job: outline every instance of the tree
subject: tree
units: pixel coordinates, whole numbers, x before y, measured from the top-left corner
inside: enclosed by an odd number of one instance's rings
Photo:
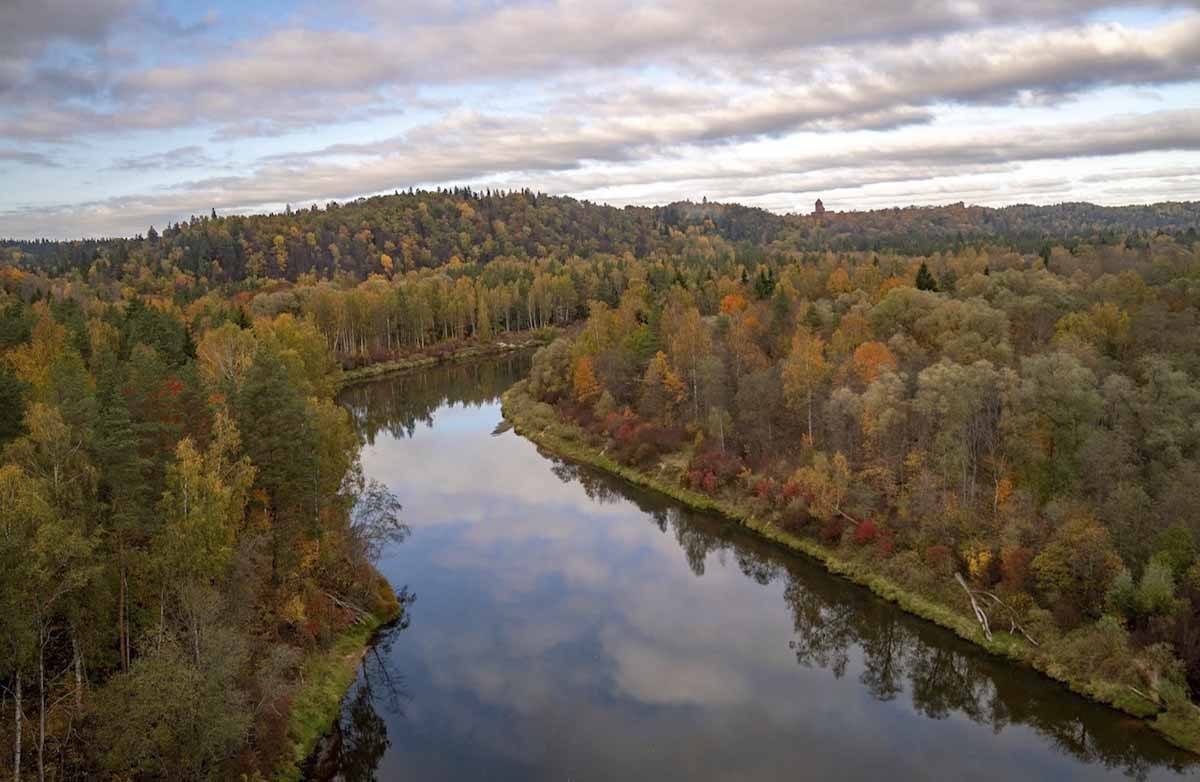
[[[591,356],[584,355],[575,360],[573,374],[573,391],[575,400],[582,405],[591,405],[599,396],[601,389],[597,380]]]
[[[287,567],[298,555],[296,548],[302,525],[313,505],[313,475],[317,467],[316,452],[318,446],[305,402],[282,357],[269,345],[259,344],[234,405],[235,417],[244,449],[257,470],[256,485],[265,491],[274,516],[271,531],[273,542],[272,572],[277,580],[282,578]]]
[[[18,680],[22,673],[21,662],[29,663],[36,672],[38,728],[35,748],[39,779],[45,779],[47,720],[49,710],[46,659],[48,649],[62,629],[61,612],[68,598],[83,588],[96,574],[92,553],[96,543],[87,533],[78,517],[65,516],[56,510],[54,499],[48,493],[58,491],[49,475],[26,475],[17,465],[4,465],[0,470],[0,562],[14,568],[5,577],[19,579],[10,584],[0,583],[15,601],[15,615],[0,624],[0,628],[12,633],[12,647]],[[35,442],[62,435],[51,422],[37,420],[44,414],[35,407],[28,440],[18,441],[17,446],[30,445],[30,449],[46,453],[56,453],[58,442]],[[55,462],[55,469],[66,466],[66,462]]]
[[[200,662],[201,613],[195,602],[224,575],[233,555],[236,532],[241,523],[248,492],[253,482],[254,469],[247,457],[237,458],[241,439],[229,416],[222,412],[217,416],[211,441],[205,453],[199,452],[190,438],[182,439],[176,449],[176,461],[167,471],[166,487],[159,505],[165,521],[156,550],[160,553],[164,584],[169,582],[187,617],[196,665]]]
[[[1005,477],[998,461],[1001,443],[999,430],[1002,411],[1002,397],[1011,378],[995,369],[989,362],[981,361],[966,367],[944,359],[925,369],[917,376],[918,391],[913,403],[913,410],[924,417],[927,430],[933,433],[930,450],[934,466],[939,467],[945,484],[957,487],[959,499],[966,506],[975,501],[979,467],[987,461],[992,465],[995,482]]]
[[[818,518],[827,520],[837,516],[845,516],[842,506],[845,501],[852,477],[852,473],[848,461],[844,455],[837,451],[831,459],[821,452],[816,455],[812,465],[800,468],[793,477],[803,493],[809,498],[808,511]]]
[[[1008,443],[1023,452],[1024,468],[1030,480],[1043,497],[1048,497],[1078,479],[1077,452],[1103,409],[1103,401],[1098,391],[1094,373],[1073,356],[1061,350],[1022,358],[1019,384],[1015,388],[1013,409],[1006,421],[1009,430]]]
[[[882,373],[895,371],[897,367],[897,361],[889,349],[882,343],[875,341],[861,343],[855,350],[853,356],[853,368],[856,375],[863,384],[868,385],[875,381]]]
[[[245,739],[251,716],[244,690],[236,682],[237,671],[246,662],[245,644],[225,629],[211,634],[199,666],[170,638],[138,660],[128,673],[119,674],[102,690],[97,703],[98,740],[105,769],[119,778],[201,780],[227,777],[218,771]]]
[[[1090,517],[1080,516],[1071,519],[1056,529],[1045,547],[1033,560],[1033,567],[1039,587],[1051,602],[1061,602],[1067,610],[1077,616],[1082,615],[1099,616],[1105,597],[1122,566],[1120,558],[1111,544],[1107,530]]]
[[[938,285],[932,274],[925,263],[921,262],[916,277],[916,288],[921,291],[938,292]]]
[[[33,609],[35,584],[32,558],[28,556],[35,544],[36,530],[52,518],[52,509],[39,495],[34,481],[15,464],[0,465],[0,676],[12,681],[14,739],[13,752],[13,779],[20,780],[22,776],[22,722],[24,717],[28,675],[38,654],[39,644],[37,619]]]
[[[802,328],[797,330],[792,342],[791,350],[780,369],[786,398],[793,407],[803,406],[807,414],[808,443],[814,443],[812,416],[813,401],[815,393],[829,375],[830,368],[825,358],[823,339]]]
[[[669,352],[674,365],[684,368],[690,380],[693,411],[693,419],[699,418],[700,382],[700,360],[711,351],[711,341],[707,327],[695,306],[674,307],[672,312],[664,316],[664,327]]]
[[[535,354],[529,380],[531,392],[535,398],[552,403],[566,396],[572,388],[572,348],[570,340],[561,337],[548,345],[539,349]]]
[[[241,328],[233,323],[226,323],[205,333],[196,348],[202,377],[209,386],[221,390],[228,395],[234,393],[238,387],[252,361],[255,348],[255,339],[254,334]]]
[[[26,387],[6,363],[0,359],[0,449],[7,442],[18,436],[22,430],[25,411],[25,399]]]
[[[276,268],[279,274],[280,278],[286,278],[288,269],[288,251],[284,237],[280,235],[273,236],[272,244]]]
[[[687,397],[686,385],[669,364],[665,353],[658,351],[648,364],[642,380],[641,394],[639,404],[639,409],[643,416],[657,420],[673,421],[679,407]]]

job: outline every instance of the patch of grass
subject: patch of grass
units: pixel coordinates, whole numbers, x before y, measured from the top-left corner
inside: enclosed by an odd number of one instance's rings
[[[302,683],[293,699],[289,719],[288,736],[292,748],[291,755],[276,772],[275,779],[279,782],[293,782],[301,778],[301,767],[320,739],[338,716],[343,697],[356,678],[358,667],[376,630],[384,624],[383,620],[373,617],[367,621],[354,626],[340,637],[327,649],[311,653],[302,665]]]
[[[1141,718],[1158,717],[1148,724],[1177,746],[1200,754],[1200,710],[1189,704],[1188,708],[1161,712],[1161,707],[1132,693],[1126,685],[1093,677],[1092,672],[1072,670],[1044,647],[1034,647],[1015,635],[995,631],[991,640],[986,638],[976,622],[965,614],[907,588],[872,569],[869,563],[847,558],[813,540],[789,533],[736,502],[705,495],[638,469],[620,464],[579,437],[577,428],[562,420],[550,406],[536,401],[529,395],[526,380],[513,385],[502,397],[502,412],[518,433],[561,457],[605,470],[632,483],[662,493],[693,509],[718,513],[745,526],[768,540],[817,560],[830,571],[863,586],[906,611],[940,625],[989,652],[1031,667],[1067,686],[1072,691]]]

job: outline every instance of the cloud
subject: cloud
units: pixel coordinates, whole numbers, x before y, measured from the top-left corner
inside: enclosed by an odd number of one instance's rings
[[[256,211],[285,203],[301,204],[445,181],[498,181],[508,178],[534,183],[552,192],[568,192],[618,203],[646,203],[670,200],[659,193],[703,193],[724,198],[752,198],[778,193],[809,194],[889,183],[926,183],[937,178],[1013,171],[1023,162],[1200,150],[1200,109],[1169,110],[1048,127],[1016,127],[985,133],[942,133],[936,138],[901,139],[849,146],[839,151],[764,157],[756,161],[687,154],[662,157],[642,153],[645,139],[636,129],[628,137],[613,127],[582,134],[566,119],[556,128],[468,117],[446,125],[430,125],[407,139],[380,145],[341,145],[335,154],[362,156],[353,164],[327,161],[336,151],[319,150],[317,155],[274,160],[246,175],[203,177],[156,191],[58,207],[13,209],[0,213],[0,235],[31,236],[48,227],[84,226],[87,234],[127,234],[216,208],[224,213]],[[660,188],[641,197],[621,194],[620,188]]]
[[[252,22],[211,14],[176,19],[156,0],[97,0],[76,17],[63,11],[65,0],[17,0],[0,11],[0,150],[0,160],[31,165],[63,164],[63,190],[88,193],[76,204],[30,207],[0,196],[0,233],[127,232],[215,207],[231,211],[353,197],[400,187],[465,182],[538,187],[624,203],[670,200],[698,191],[777,206],[818,191],[919,186],[937,196],[930,179],[1014,174],[1028,162],[1195,150],[1196,103],[1149,114],[1139,94],[1192,95],[1200,79],[1200,13],[1193,4],[1099,0],[850,0],[834,5],[813,0],[744,0],[734,12],[720,0],[514,0],[402,4],[363,0],[339,9],[336,20],[307,8]],[[80,188],[103,171],[161,171],[170,185],[148,193],[121,176],[108,188]],[[1143,114],[1124,118],[1087,103],[1100,91],[1121,89]],[[253,156],[265,137],[285,137],[280,151]],[[1192,183],[1174,178],[1171,193],[1186,192]],[[1076,192],[1088,183],[1071,178],[1064,192]],[[233,175],[221,163],[234,159],[241,168]]]
[[[824,5],[753,0],[733,14],[714,2],[638,4],[606,0],[596,3],[508,4],[454,19],[400,27],[405,18],[382,17],[376,30],[331,30],[290,27],[267,32],[195,62],[130,69],[108,83],[96,74],[78,84],[115,97],[114,106],[35,102],[0,122],[0,137],[55,139],[126,130],[215,125],[220,138],[282,133],[372,116],[418,98],[420,92],[440,85],[533,83],[593,112],[671,96],[712,114],[724,107],[746,115],[750,95],[767,102],[734,125],[748,132],[778,133],[804,126],[823,130],[882,129],[928,120],[928,106],[940,102],[997,102],[1051,99],[1105,84],[1168,84],[1200,77],[1200,14],[1145,29],[1077,22],[1081,15],[1106,3],[928,3],[850,2],[832,12]],[[571,79],[643,88],[631,98],[597,95],[592,107],[569,87]],[[686,95],[646,83],[675,79],[712,89],[712,93]],[[1034,17],[1055,20],[1056,29],[1030,29],[1017,23]]]
[[[121,158],[114,161],[110,167],[115,170],[132,171],[165,170],[193,168],[201,168],[219,165],[219,161],[205,152],[203,147],[196,145],[190,145],[163,152]]]
[[[0,148],[0,164],[7,163],[16,163],[33,166],[50,167],[58,167],[59,163],[51,157],[42,153],[28,150]]]

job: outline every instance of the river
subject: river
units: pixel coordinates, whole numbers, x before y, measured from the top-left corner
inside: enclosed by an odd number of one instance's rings
[[[919,780],[1183,779],[1200,768],[1141,723],[1076,696],[1041,676],[998,659],[749,533],[588,469],[563,463],[502,426],[498,395],[528,369],[528,356],[452,365],[350,388],[342,396],[361,434],[364,471],[389,486],[402,502],[411,535],[385,551],[379,569],[408,596],[405,621],[379,638],[344,703],[333,755],[342,779],[483,780]]]

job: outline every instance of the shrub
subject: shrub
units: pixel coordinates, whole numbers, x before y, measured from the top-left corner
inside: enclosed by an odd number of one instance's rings
[[[696,453],[689,464],[686,475],[689,486],[711,494],[721,487],[730,483],[742,472],[744,466],[740,459],[730,454],[714,449],[705,448]]]
[[[864,519],[857,524],[853,536],[854,544],[861,546],[865,546],[875,542],[878,536],[878,530],[874,522],[870,519]]]

